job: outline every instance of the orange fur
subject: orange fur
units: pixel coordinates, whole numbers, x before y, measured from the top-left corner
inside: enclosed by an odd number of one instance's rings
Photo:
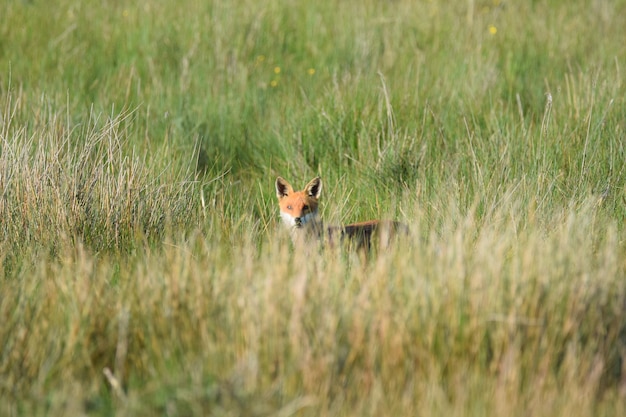
[[[371,220],[340,226],[325,226],[318,216],[319,199],[322,189],[322,180],[318,177],[313,179],[300,191],[294,191],[292,186],[281,177],[277,177],[275,185],[280,209],[280,215],[284,225],[289,229],[293,241],[297,244],[309,244],[315,241],[323,241],[333,246],[337,243],[347,240],[358,248],[367,250],[371,248],[374,235],[378,236],[381,246],[387,246],[390,240],[400,232],[408,233],[408,227],[400,222],[392,221]]]

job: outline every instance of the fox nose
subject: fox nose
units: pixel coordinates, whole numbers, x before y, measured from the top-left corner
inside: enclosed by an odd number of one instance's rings
[[[303,223],[301,217],[296,217],[295,220],[295,226],[297,227],[301,227]]]

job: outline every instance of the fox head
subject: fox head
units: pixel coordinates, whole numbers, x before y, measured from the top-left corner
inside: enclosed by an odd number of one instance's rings
[[[313,222],[317,221],[318,209],[318,200],[320,196],[322,188],[322,183],[321,178],[317,177],[310,181],[302,191],[294,191],[292,186],[285,180],[281,177],[278,177],[275,184],[277,196],[279,201],[280,211],[280,215],[284,224],[291,229],[301,228]]]

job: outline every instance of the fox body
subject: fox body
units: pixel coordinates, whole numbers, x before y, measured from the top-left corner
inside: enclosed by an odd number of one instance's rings
[[[295,191],[289,182],[278,176],[275,184],[280,210],[280,215],[283,223],[288,229],[295,244],[308,243],[312,241],[321,241],[333,246],[343,242],[347,239],[351,245],[355,245],[359,249],[370,250],[374,235],[378,237],[381,246],[387,246],[390,240],[399,232],[408,233],[408,227],[400,222],[392,221],[371,220],[342,226],[328,226],[321,221],[318,214],[319,199],[322,191],[322,182],[320,177],[313,178],[302,191]]]

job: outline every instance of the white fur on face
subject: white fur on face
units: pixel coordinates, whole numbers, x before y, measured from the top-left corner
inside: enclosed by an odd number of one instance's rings
[[[295,218],[291,215],[287,213],[280,211],[280,215],[283,222],[287,227],[292,228],[298,227],[296,223]],[[317,212],[312,212],[305,215],[300,218],[300,227],[304,226],[315,219],[317,215]]]
[[[295,222],[295,218],[287,213],[281,211],[280,214],[282,220],[285,225],[289,227],[294,227],[296,223]]]

